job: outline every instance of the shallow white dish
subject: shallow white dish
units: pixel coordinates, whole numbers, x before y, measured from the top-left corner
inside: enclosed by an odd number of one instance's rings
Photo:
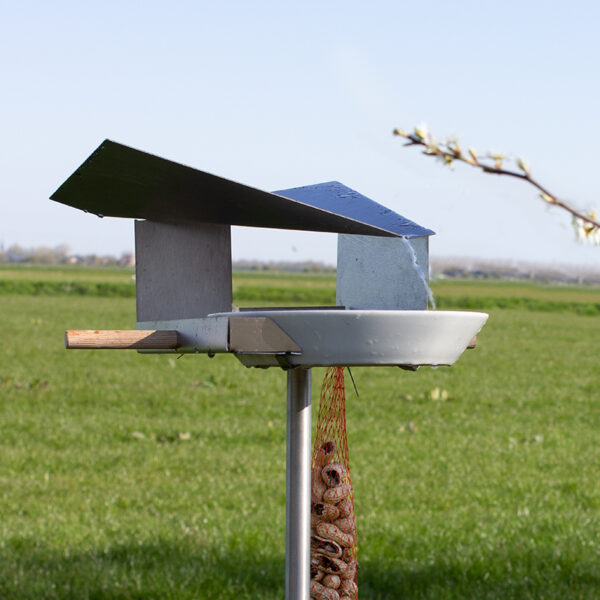
[[[225,316],[231,319],[250,317],[269,317],[302,348],[301,354],[285,355],[290,366],[312,367],[317,366],[400,365],[404,366],[439,365],[452,365],[487,321],[488,315],[480,312],[410,310],[403,311],[387,310],[267,310],[221,313],[212,316]],[[238,358],[247,366],[274,366],[281,364],[275,356],[266,354],[239,354]]]

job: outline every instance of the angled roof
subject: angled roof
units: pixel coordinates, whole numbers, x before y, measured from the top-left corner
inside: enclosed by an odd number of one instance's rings
[[[406,237],[415,237],[433,235],[433,231],[422,227],[410,220],[337,181],[328,182],[272,192],[284,197],[302,202],[352,219],[360,222],[364,222],[394,234]]]
[[[423,228],[337,182],[332,182],[270,193],[176,163],[106,139],[63,184],[51,196],[52,200],[98,215],[107,216],[146,219],[165,222],[197,222],[382,236],[406,236],[429,235],[434,232]]]

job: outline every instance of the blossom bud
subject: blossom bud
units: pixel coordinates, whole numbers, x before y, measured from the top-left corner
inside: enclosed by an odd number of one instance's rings
[[[531,174],[530,173],[530,167],[529,163],[525,160],[521,158],[518,158],[517,162],[517,166],[527,175]]]
[[[541,199],[550,204],[553,204],[557,201],[553,197],[546,193],[541,193],[540,196]]]
[[[428,128],[426,124],[423,123],[415,127],[414,133],[418,139],[424,142],[426,142],[429,137],[429,133]]]
[[[499,152],[491,152],[488,156],[490,157],[489,158],[495,161],[495,168],[497,169],[501,169],[502,167],[502,160],[505,158],[503,153]]]

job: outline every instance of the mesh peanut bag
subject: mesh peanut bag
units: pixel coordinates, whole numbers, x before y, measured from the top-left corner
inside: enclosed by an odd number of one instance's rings
[[[357,542],[353,494],[350,476],[348,446],[346,428],[344,375],[342,367],[332,367],[327,370],[322,386],[315,439],[312,458],[311,499],[311,597],[317,600],[356,600],[358,595],[357,580]]]

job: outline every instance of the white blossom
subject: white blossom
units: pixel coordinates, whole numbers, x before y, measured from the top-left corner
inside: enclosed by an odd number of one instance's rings
[[[414,132],[417,137],[426,144],[430,144],[431,135],[429,131],[428,127],[426,123],[421,123],[416,126]]]
[[[573,217],[573,224],[578,241],[592,245],[600,246],[600,228],[594,226],[588,222],[578,217]],[[590,211],[587,216],[593,220],[597,220],[599,215],[594,211]]]

